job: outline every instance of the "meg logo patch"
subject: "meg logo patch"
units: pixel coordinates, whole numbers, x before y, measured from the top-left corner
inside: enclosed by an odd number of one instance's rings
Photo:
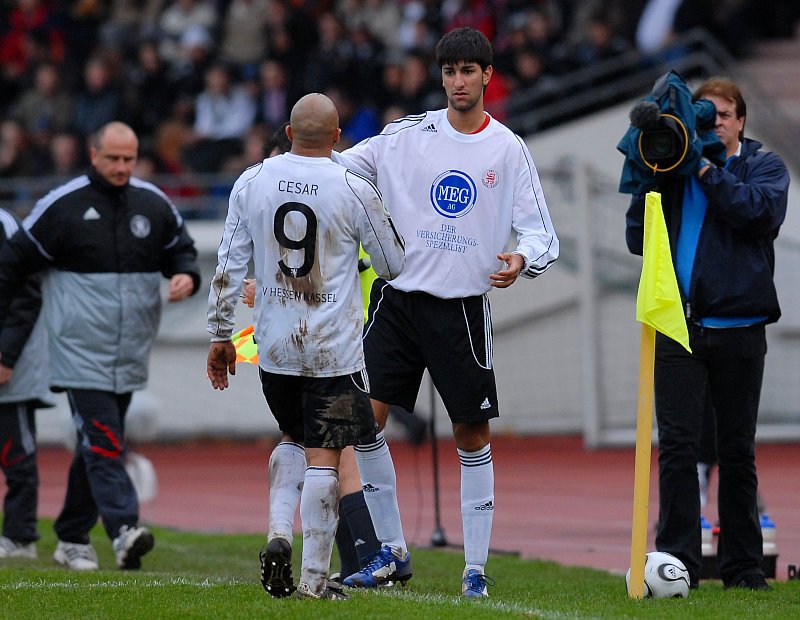
[[[439,214],[449,218],[459,218],[467,214],[474,206],[477,196],[476,186],[470,177],[461,171],[449,170],[442,173],[432,184],[430,196],[432,205]]]

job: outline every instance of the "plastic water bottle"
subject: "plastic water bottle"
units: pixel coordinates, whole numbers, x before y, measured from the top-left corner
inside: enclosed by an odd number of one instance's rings
[[[712,527],[710,522],[705,517],[701,515],[700,519],[701,535],[701,546],[702,556],[714,556]]]
[[[774,522],[767,513],[763,513],[760,518],[760,523],[763,541],[763,556],[777,556],[776,537],[776,527]]]

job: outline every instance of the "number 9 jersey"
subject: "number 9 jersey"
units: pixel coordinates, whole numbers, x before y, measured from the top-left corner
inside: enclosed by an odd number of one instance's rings
[[[394,228],[377,187],[366,178],[325,157],[307,157],[289,153],[267,159],[245,171],[235,183],[231,193],[224,231],[218,252],[218,264],[209,295],[208,330],[216,341],[229,339],[234,329],[234,313],[251,258],[254,264],[256,283],[254,320],[260,367],[270,373],[318,377],[340,376],[357,372],[365,368],[361,340],[364,316],[358,269],[359,243],[368,252],[378,276],[390,280],[400,274],[404,264],[403,240]]]

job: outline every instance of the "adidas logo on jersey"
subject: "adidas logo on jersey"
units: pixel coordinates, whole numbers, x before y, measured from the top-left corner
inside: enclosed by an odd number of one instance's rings
[[[480,406],[480,409],[483,410],[487,409],[491,407],[491,405],[487,397],[483,401]]]
[[[367,543],[367,542],[360,538],[359,538],[354,541],[354,546],[356,546],[356,547]]]
[[[83,220],[97,220],[101,217],[98,211],[92,206],[85,211],[83,216]]]
[[[426,132],[437,133],[437,129],[433,123],[432,123],[427,126],[423,127],[422,131]]]
[[[378,491],[380,490],[371,484],[368,483],[362,486],[362,488],[363,492],[368,493],[373,493]]]
[[[493,501],[490,500],[490,501],[482,505],[474,507],[474,510],[479,511],[493,511]]]

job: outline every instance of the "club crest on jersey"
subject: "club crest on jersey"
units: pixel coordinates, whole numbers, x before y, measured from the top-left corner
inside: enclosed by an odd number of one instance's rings
[[[486,187],[490,189],[498,185],[499,180],[499,174],[494,170],[488,170],[483,173],[482,179],[482,184]]]
[[[142,215],[138,214],[132,217],[130,221],[130,229],[133,235],[138,238],[145,238],[150,234],[151,228],[151,224],[148,218]]]
[[[433,206],[438,213],[449,218],[459,218],[464,216],[474,207],[477,196],[477,189],[475,184],[469,176],[459,170],[448,170],[439,175],[433,183],[431,188],[430,197]]]

